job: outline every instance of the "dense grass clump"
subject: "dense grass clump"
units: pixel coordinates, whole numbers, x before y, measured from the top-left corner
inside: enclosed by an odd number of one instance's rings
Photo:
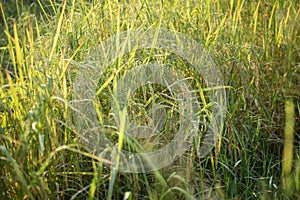
[[[0,67],[0,199],[258,199],[300,199],[300,135],[300,1],[287,0],[249,1],[245,0],[217,1],[178,1],[151,1],[145,0],[124,1],[74,1],[8,1],[2,0],[0,4]],[[77,137],[78,131],[73,122],[71,102],[73,96],[74,82],[80,65],[86,61],[87,55],[96,45],[118,33],[132,28],[159,27],[181,32],[192,38],[209,51],[218,69],[223,76],[227,97],[227,105],[225,125],[215,148],[205,157],[199,156],[198,141],[194,140],[191,148],[171,165],[157,171],[137,174],[120,172],[100,160]],[[131,69],[138,63],[165,62],[174,67],[187,78],[191,77],[191,86],[201,91],[205,87],[201,75],[194,73],[183,59],[166,51],[146,49],[127,54],[105,71],[99,80],[99,85],[102,89],[97,96],[99,105],[98,116],[100,124],[112,123],[113,119],[110,101],[117,78]],[[145,111],[151,98],[156,97],[156,103],[167,105],[166,118],[175,120],[178,105],[170,98],[171,92],[160,86],[151,84],[138,89],[131,99],[133,107],[129,108],[138,123],[149,123]],[[139,141],[149,150],[161,147],[174,137],[166,130],[158,141]],[[105,131],[112,141],[119,141],[120,132],[113,123]],[[179,129],[177,125],[167,120],[165,130]],[[131,145],[124,142],[123,148],[134,150]],[[200,94],[207,94],[198,92],[199,103],[203,99]]]

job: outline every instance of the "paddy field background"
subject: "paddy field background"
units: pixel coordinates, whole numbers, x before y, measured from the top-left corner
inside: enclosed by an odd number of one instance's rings
[[[155,1],[146,0],[118,1],[75,0],[69,1],[44,0],[30,1],[12,1],[0,0],[0,7],[0,155],[0,199],[204,199],[300,199],[300,193],[300,117],[300,2],[295,0],[278,0],[256,1],[245,0],[215,1],[193,1],[189,0]],[[227,101],[223,128],[213,149],[204,157],[199,154],[201,137],[191,141],[191,147],[173,163],[161,169],[142,173],[127,173],[119,171],[97,158],[83,143],[78,137],[79,130],[74,124],[71,104],[78,68],[84,64],[90,51],[103,41],[125,31],[133,29],[145,29],[153,27],[167,29],[182,33],[196,41],[209,53],[222,77]],[[191,85],[195,90],[195,97],[201,102],[203,120],[208,120],[209,100],[206,93],[211,89],[206,87],[200,74],[195,73],[183,59],[165,50],[140,49],[125,55],[106,70],[99,80],[99,89],[97,93],[98,108],[97,115],[100,125],[110,124],[105,133],[107,137],[121,147],[136,151],[129,144],[120,145],[122,133],[113,123],[111,99],[118,79],[134,66],[141,63],[159,62],[174,66],[186,79],[191,78]],[[138,89],[132,97],[133,108],[129,108],[135,121],[142,124],[148,120],[144,111],[154,95],[158,103],[168,106],[165,115],[164,133],[159,142],[140,140],[146,150],[155,150],[172,140],[172,133],[178,126],[175,122],[178,117],[176,99],[170,98],[172,91],[158,85],[149,84]],[[206,127],[200,127],[198,132],[205,130]]]

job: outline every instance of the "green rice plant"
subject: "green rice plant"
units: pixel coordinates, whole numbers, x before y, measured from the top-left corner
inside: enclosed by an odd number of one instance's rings
[[[1,15],[0,34],[0,168],[0,199],[7,199],[257,199],[299,199],[299,174],[300,169],[299,158],[299,95],[300,43],[299,2],[290,0],[258,1],[236,0],[226,1],[139,1],[59,1],[53,0],[32,2],[13,0],[14,7],[4,0],[0,4]],[[217,67],[223,76],[228,102],[225,125],[215,148],[204,158],[199,156],[201,137],[195,138],[189,150],[171,165],[157,171],[137,174],[125,173],[111,166],[110,161],[101,159],[93,154],[79,139],[72,115],[72,103],[74,85],[79,67],[85,63],[87,54],[102,41],[124,31],[142,27],[160,27],[181,32],[192,38],[209,51]],[[190,70],[188,63],[178,56],[162,50],[146,49],[128,53],[114,63],[99,79],[99,86],[97,90],[97,116],[101,125],[108,124],[113,120],[110,100],[114,94],[117,81],[136,65],[154,62],[166,63],[191,81],[191,86],[195,89],[202,113],[209,109],[208,91],[213,88],[206,88],[201,75]],[[175,98],[170,98],[172,91],[156,85],[149,85],[139,88],[131,98],[132,106],[127,108],[127,113],[134,112],[132,119],[141,124],[147,122],[146,109],[154,101],[167,105],[166,116],[174,121],[178,115],[178,106]],[[127,149],[137,152],[143,147],[147,150],[158,148],[168,143],[173,137],[171,133],[165,130],[157,140],[128,140],[123,128],[119,129],[113,124],[105,130],[108,137],[118,145],[118,150]],[[176,130],[177,124],[167,120],[165,128]]]

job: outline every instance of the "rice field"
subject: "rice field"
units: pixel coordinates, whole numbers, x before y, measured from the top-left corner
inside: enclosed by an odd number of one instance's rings
[[[0,169],[0,199],[154,199],[300,199],[300,2],[296,0],[273,0],[261,1],[239,0],[222,1],[200,0],[174,0],[166,1],[132,0],[107,1],[103,0],[36,0],[0,0]],[[127,165],[123,156],[124,151],[138,153],[162,152],[157,160],[147,156],[143,157],[150,164],[146,166]],[[184,133],[182,126],[191,131],[193,135],[174,136],[174,132]],[[163,149],[176,140],[177,148]],[[205,133],[213,132],[215,137],[205,140]],[[186,140],[188,145],[182,147],[180,142]]]

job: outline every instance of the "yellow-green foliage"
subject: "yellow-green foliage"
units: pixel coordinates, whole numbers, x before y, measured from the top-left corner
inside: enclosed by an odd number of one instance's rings
[[[153,1],[147,0],[118,1],[102,0],[64,0],[12,1],[1,0],[0,5],[0,67],[0,199],[175,199],[256,199],[296,199],[300,198],[299,120],[300,96],[300,53],[300,5],[298,0],[274,0],[260,1],[240,0],[220,1],[200,0],[196,1],[188,0]],[[96,45],[117,33],[130,29],[142,27],[160,27],[181,32],[197,41],[209,51],[217,67],[223,76],[228,99],[227,114],[224,129],[220,136],[217,148],[204,158],[198,157],[200,138],[195,139],[192,148],[172,165],[154,172],[141,174],[118,173],[117,169],[109,167],[110,161],[96,157],[76,138],[77,130],[73,123],[71,113],[72,90],[78,66],[73,63],[83,63],[88,52]],[[115,82],[116,74],[124,74],[130,65],[143,61],[166,59],[173,65],[180,65],[180,69],[186,77],[192,76],[199,100],[209,101],[202,77],[189,70],[188,63],[174,55],[160,56],[164,52],[141,50],[126,56],[108,70],[99,82],[97,94],[100,103],[97,112],[100,124],[111,121],[111,95]],[[119,141],[118,148],[126,148],[122,144],[124,131],[109,127],[107,131],[113,141]],[[151,95],[151,88],[142,89],[134,98],[141,100],[142,104],[148,104],[144,97]],[[161,101],[169,105],[168,117],[175,115],[176,105],[164,97],[160,97]],[[173,136],[169,133],[165,133],[163,140],[171,140]]]

